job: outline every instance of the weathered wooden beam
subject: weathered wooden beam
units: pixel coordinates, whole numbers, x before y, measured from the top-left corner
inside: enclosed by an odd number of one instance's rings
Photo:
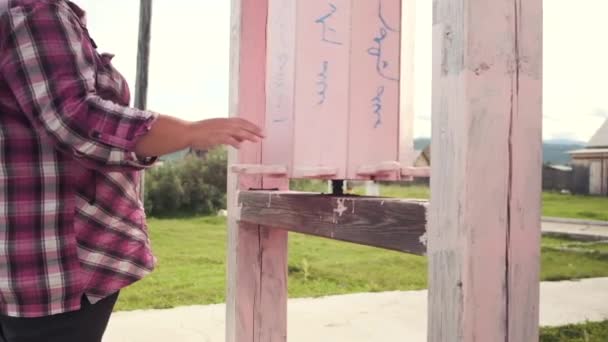
[[[350,196],[336,196],[308,193],[265,191],[241,191],[239,195],[240,221],[250,223],[274,227],[290,231],[403,252],[421,255],[426,254],[426,211],[427,203],[422,201],[390,198]]]
[[[287,325],[287,232],[237,221],[237,190],[253,188],[271,188],[288,189],[288,180],[284,178],[269,178],[259,174],[229,172],[228,177],[228,222],[226,342],[285,342]],[[237,116],[264,127],[267,107],[265,95],[266,65],[266,37],[268,6],[268,0],[232,0],[231,39],[230,116]],[[276,164],[273,149],[266,149],[263,157],[261,144],[251,144],[247,143],[238,151],[230,148],[229,157],[229,165],[245,165]]]
[[[542,0],[434,0],[433,107],[431,200],[429,216],[429,298],[428,341],[433,342],[461,342],[484,341],[518,342],[538,341],[540,241],[542,86]]]

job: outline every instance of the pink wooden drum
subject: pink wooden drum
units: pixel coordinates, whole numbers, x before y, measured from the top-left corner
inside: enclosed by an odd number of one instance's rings
[[[401,72],[402,52],[401,35],[401,0],[269,0],[267,35],[267,51],[266,108],[265,126],[268,136],[262,147],[264,165],[236,166],[237,171],[280,175],[292,178],[351,179],[378,179],[397,180],[411,163],[413,145],[411,136],[412,116],[411,110],[401,110],[403,99],[412,100],[413,96],[403,96],[405,92],[413,92],[402,85],[411,83],[411,73]],[[404,54],[411,59],[414,55],[409,51]]]

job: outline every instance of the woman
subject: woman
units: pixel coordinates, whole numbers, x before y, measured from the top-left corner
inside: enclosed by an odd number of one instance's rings
[[[128,107],[129,91],[124,78],[112,67],[110,55],[98,53],[85,25],[85,12],[67,0],[0,0],[0,342],[91,342],[100,341],[120,289],[142,278],[153,269],[155,259],[151,253],[138,186],[138,171],[152,165],[156,156],[187,148],[206,149],[219,144],[227,144],[238,148],[243,141],[257,142],[263,136],[261,130],[251,123],[238,119],[216,119],[190,123],[171,117]]]

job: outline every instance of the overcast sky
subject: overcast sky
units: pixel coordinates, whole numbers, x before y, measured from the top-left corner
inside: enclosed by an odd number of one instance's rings
[[[150,84],[148,100],[150,109],[188,119],[197,119],[228,116],[228,80],[230,0],[154,0]],[[572,0],[544,0],[545,15],[544,22],[545,57],[544,64],[544,139],[563,138],[587,141],[608,116],[608,44],[606,38],[608,28],[603,24],[608,10],[608,0],[577,0],[575,6]],[[139,0],[75,0],[88,14],[89,30],[102,51],[116,54],[114,63],[134,88],[137,42]],[[416,111],[415,136],[430,136],[431,38],[431,0],[417,0]]]

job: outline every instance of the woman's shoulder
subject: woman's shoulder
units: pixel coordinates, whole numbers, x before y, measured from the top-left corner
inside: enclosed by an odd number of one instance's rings
[[[69,12],[79,18],[84,18],[86,13],[76,4],[68,0],[0,0],[0,14],[2,14],[2,8],[6,12],[14,11],[19,9],[28,12],[39,9],[52,8],[59,8]]]

